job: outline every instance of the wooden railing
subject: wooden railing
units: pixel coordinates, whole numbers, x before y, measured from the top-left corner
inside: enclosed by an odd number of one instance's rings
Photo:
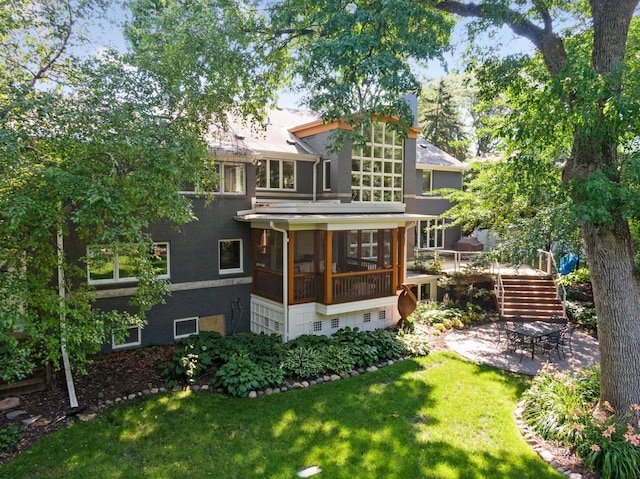
[[[283,298],[283,273],[256,267],[253,273],[253,282],[252,291],[260,295],[273,300],[282,302]]]
[[[339,303],[393,295],[395,292],[392,283],[392,269],[353,273],[335,274],[332,279],[332,289],[333,303]]]

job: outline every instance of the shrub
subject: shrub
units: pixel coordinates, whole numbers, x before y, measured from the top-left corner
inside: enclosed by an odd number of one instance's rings
[[[400,342],[398,341],[395,333],[382,329],[377,329],[377,330],[362,332],[364,342],[376,348],[379,359],[394,359],[400,357],[402,353],[402,347]]]
[[[355,343],[350,346],[350,355],[354,358],[355,364],[358,367],[366,368],[373,365],[380,360],[377,349],[375,347],[368,344],[360,343]]]
[[[305,379],[314,378],[324,372],[324,365],[323,356],[320,351],[314,348],[302,347],[288,350],[285,355],[282,365],[283,369],[288,373],[301,379]]]
[[[632,422],[632,418],[637,417],[640,406],[634,404],[631,410],[622,418],[617,417],[612,407],[606,401],[603,409],[594,414],[588,414],[583,416],[585,423],[579,426],[580,434],[576,446],[577,453],[584,458],[586,465],[597,469],[601,472],[603,479],[640,479],[640,424],[636,427]]]
[[[585,459],[585,464],[599,470],[604,479],[640,479],[640,424],[634,423],[640,411],[640,406],[634,405],[626,415],[620,417],[606,401],[601,409],[597,409],[600,385],[599,369],[595,368],[585,368],[573,370],[569,372],[558,372],[552,368],[546,368],[534,378],[534,383],[523,395],[525,402],[524,419],[539,436],[574,446],[578,454]]]
[[[577,431],[573,426],[576,420],[576,412],[581,411],[586,411],[594,405],[599,395],[599,370],[595,368],[586,368],[568,372],[558,372],[553,366],[547,366],[534,378],[533,385],[523,395],[525,406],[523,417],[529,426],[540,436],[545,439],[559,441],[572,441],[575,437]]]
[[[0,429],[0,457],[6,457],[10,451],[14,449],[22,438],[22,432],[19,426],[15,424],[8,424],[4,429]]]
[[[285,345],[287,349],[293,349],[301,347],[304,347],[316,349],[320,349],[330,343],[330,338],[325,335],[318,335],[306,334],[298,337],[286,343]]]
[[[321,351],[325,371],[333,372],[339,374],[343,372],[348,372],[354,369],[355,361],[351,355],[349,347],[344,345],[332,344],[325,346]]]
[[[591,280],[589,268],[582,267],[578,268],[570,273],[562,276],[559,281],[562,284],[566,287],[572,287],[581,284],[590,283]]]
[[[397,339],[402,347],[402,354],[413,356],[426,356],[430,351],[430,346],[427,335],[417,334],[400,331],[397,335]]]
[[[585,329],[595,334],[597,333],[597,318],[595,308],[589,303],[567,300],[565,304],[568,318],[573,322],[579,325]]]
[[[278,373],[274,367],[263,368],[250,359],[247,355],[234,355],[218,370],[215,377],[212,381],[212,385],[224,387],[230,395],[237,397],[246,397],[250,391],[262,389],[274,385],[280,385],[284,380],[284,372]]]

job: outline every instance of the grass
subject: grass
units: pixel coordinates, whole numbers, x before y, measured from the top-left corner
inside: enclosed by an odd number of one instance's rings
[[[131,403],[101,413],[95,421],[78,424],[55,433],[36,443],[33,448],[0,469],[0,478],[165,478],[188,477],[236,478],[295,478],[298,470],[315,464],[322,469],[318,479],[337,478],[534,478],[539,479],[564,477],[539,458],[518,433],[513,415],[515,404],[527,385],[527,378],[463,361],[451,352],[438,352],[423,358],[404,361],[366,375],[296,391],[254,399],[234,399],[217,394],[180,392]]]

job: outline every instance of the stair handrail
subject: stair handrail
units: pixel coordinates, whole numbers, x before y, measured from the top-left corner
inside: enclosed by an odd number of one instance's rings
[[[494,287],[494,292],[498,305],[499,314],[502,316],[504,312],[504,307],[505,289],[501,273],[501,269],[498,261],[494,260],[492,267],[496,273],[496,279]]]
[[[552,276],[556,286],[556,293],[561,301],[563,310],[563,316],[566,317],[566,290],[561,281],[562,276],[558,269],[553,253],[549,251],[538,249],[538,269],[543,272]],[[546,268],[543,269],[543,259],[546,264]]]

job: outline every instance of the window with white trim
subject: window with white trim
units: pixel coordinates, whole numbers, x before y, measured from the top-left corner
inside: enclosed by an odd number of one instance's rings
[[[116,342],[116,338],[112,336],[112,349],[126,348],[128,347],[141,346],[141,340],[142,328],[138,326],[130,326],[127,330],[123,339],[122,342]]]
[[[214,166],[216,176],[216,180],[213,185],[207,184],[203,181],[196,179],[195,183],[188,183],[182,186],[181,193],[203,193],[211,189],[214,193],[229,194],[245,194],[246,190],[245,171],[245,164],[241,163],[234,163],[216,162]]]
[[[89,284],[101,284],[119,282],[129,282],[137,280],[137,270],[140,259],[136,251],[128,252],[120,251],[109,246],[96,246],[87,247],[87,272]],[[159,242],[154,244],[153,248],[143,260],[149,261],[158,279],[169,279],[170,273],[169,242]]]
[[[214,192],[232,194],[245,194],[245,164],[223,163],[218,163],[216,166],[216,170],[218,177],[218,181]]]
[[[219,246],[218,250],[219,258],[219,272],[222,274],[237,273],[243,273],[243,256],[242,239],[227,239],[225,240],[219,240]]]
[[[419,249],[443,249],[445,244],[446,221],[443,219],[431,219],[427,220],[419,221],[416,227],[416,247]]]
[[[267,159],[262,159],[257,166],[256,175],[256,189],[286,190],[295,190],[296,180],[296,165],[295,161],[289,160]]]
[[[188,337],[194,334],[199,334],[199,317],[191,317],[187,318],[178,319],[174,320],[174,339],[179,339]]]
[[[433,188],[432,179],[433,175],[431,170],[422,170],[422,182],[423,184],[422,189],[422,193],[425,194],[429,194],[432,192]]]
[[[394,131],[384,123],[374,123],[367,134],[368,140],[363,147],[354,147],[352,153],[352,202],[393,202],[402,203],[403,163],[403,140],[400,134]]]
[[[323,191],[330,191],[331,189],[331,161],[326,159],[323,163]]]

